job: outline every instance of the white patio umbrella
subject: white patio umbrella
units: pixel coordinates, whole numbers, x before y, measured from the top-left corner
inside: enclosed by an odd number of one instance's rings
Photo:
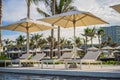
[[[65,52],[72,51],[72,49],[67,48],[63,48],[61,51]]]
[[[109,46],[106,46],[101,49],[103,50],[112,50],[115,49]]]
[[[116,46],[118,47],[115,47],[115,49],[120,49],[120,46]]]
[[[30,19],[24,18],[26,19],[23,19],[13,24],[8,25],[4,26],[2,26],[2,29],[16,31],[25,32],[27,35],[27,53],[29,53],[29,33],[39,31],[51,29],[53,29],[53,27],[45,25],[45,23],[42,23],[41,21],[41,23],[37,21]]]
[[[107,22],[106,22],[92,14],[88,12],[81,11],[75,10],[71,10],[71,11],[64,13],[59,14],[49,17],[41,19],[38,20],[40,20],[51,24],[54,25],[60,26],[65,28],[74,27],[74,40],[75,38],[75,27],[86,26],[90,25],[103,24],[107,24]]]
[[[76,30],[75,32],[75,27],[86,26],[90,25],[103,24],[107,24],[107,22],[106,22],[92,14],[88,12],[81,11],[77,10],[71,10],[71,11],[64,13],[59,14],[49,17],[41,19],[37,19],[48,23],[49,23],[53,25],[62,26],[60,27],[68,28],[73,27],[74,29],[74,36],[73,34],[74,38],[74,44],[73,50],[74,48],[75,47],[76,48],[75,42],[75,34]],[[75,51],[74,53],[78,52],[76,51],[75,50],[78,50],[76,49],[74,50],[72,51]]]
[[[104,53],[106,57],[110,57],[113,53],[114,48],[110,47],[111,46],[106,46],[100,49],[104,50],[101,52],[105,52]]]
[[[98,50],[98,48],[97,48],[93,46],[94,47],[89,47],[88,50]]]
[[[116,10],[116,11],[120,13],[120,4],[116,4],[118,5],[111,6],[112,8]]]

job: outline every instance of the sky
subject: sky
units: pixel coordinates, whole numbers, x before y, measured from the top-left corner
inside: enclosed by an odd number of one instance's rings
[[[116,12],[116,11],[111,8],[110,7],[110,6],[118,4],[120,4],[120,0],[73,0],[76,2],[72,4],[79,10],[84,11],[85,11],[89,12],[104,20],[109,23],[109,26],[114,25],[120,25],[120,14]],[[26,17],[26,13],[27,9],[25,0],[3,0],[2,15],[2,26],[10,24],[20,20],[21,19],[25,18]],[[7,39],[7,38],[11,40],[15,40],[20,34],[25,35],[27,34],[21,32],[9,31],[3,30],[2,33],[2,39]],[[73,28],[68,28],[66,29],[62,28],[61,31],[61,37],[63,37],[68,38],[73,37]],[[30,15],[32,19],[40,19],[44,17],[40,15],[36,10],[36,7],[33,3],[31,6],[31,15]],[[85,27],[80,27],[76,29],[76,36],[82,37],[81,36],[82,33],[83,35],[84,28],[87,28]],[[45,31],[36,32],[34,33],[38,33],[42,34],[43,33],[45,37],[49,36],[50,32],[50,30]],[[54,35],[56,38],[57,36],[57,30],[55,30]],[[39,6],[44,9],[45,9],[45,8],[42,4]],[[94,39],[95,42],[97,42],[97,39]],[[87,26],[90,27],[92,26]],[[42,5],[42,7],[41,6]]]

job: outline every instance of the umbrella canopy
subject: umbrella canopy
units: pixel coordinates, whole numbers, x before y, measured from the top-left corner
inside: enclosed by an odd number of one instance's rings
[[[120,4],[112,6],[111,5],[112,8],[116,10],[116,11],[120,13]]]
[[[89,47],[88,50],[98,50],[98,48],[97,48],[93,46],[94,47]]]
[[[51,17],[46,18],[42,19],[39,19],[39,20],[50,23],[51,24],[60,26],[65,28],[74,27],[74,40],[75,38],[75,27],[81,26],[85,26],[99,24],[104,24],[108,23],[104,21],[92,14],[88,12],[81,11],[75,10],[71,10],[71,11],[64,13],[58,14]]]
[[[28,33],[39,31],[50,29],[54,28],[49,26],[48,26],[43,23],[41,23],[37,21],[31,19],[27,19],[26,18],[22,19],[19,21],[13,24],[7,25],[8,26],[3,26],[2,29],[15,31],[26,32],[30,32]]]
[[[29,19],[24,18],[26,19],[21,19],[21,20],[13,24],[8,25],[6,26],[2,26],[2,29],[15,31],[26,32],[27,34],[27,53],[29,53],[29,33],[31,32],[40,31],[44,30],[53,29],[53,27],[47,26],[43,23],[42,24],[36,21]]]
[[[112,50],[115,49],[109,46],[105,46],[107,47],[103,47],[102,50]]]
[[[116,46],[118,47],[115,47],[115,49],[120,49],[120,46]]]
[[[120,52],[120,51],[116,50],[114,51],[113,52],[113,53]]]
[[[61,51],[65,52],[70,51],[72,51],[72,49],[67,48],[63,48]]]

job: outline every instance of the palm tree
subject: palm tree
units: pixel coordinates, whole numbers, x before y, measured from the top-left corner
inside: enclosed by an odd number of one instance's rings
[[[60,38],[60,47],[63,48],[64,48],[66,42],[65,38]]]
[[[70,40],[66,40],[65,44],[67,48],[72,48],[72,42]]]
[[[19,36],[16,40],[16,47],[17,47],[19,51],[20,49],[22,54],[22,49],[24,46],[26,40],[25,37],[26,36],[20,35]],[[20,58],[20,53],[19,56]]]
[[[3,41],[5,45],[5,46],[7,49],[8,51],[8,48],[12,41],[8,39],[4,39]]]
[[[43,34],[39,35],[38,33],[36,34],[32,34],[32,37],[31,37],[33,40],[35,44],[36,50],[38,48],[38,44],[41,39],[43,36]]]
[[[40,39],[38,43],[38,47],[42,48],[46,46],[47,42],[48,41],[44,38],[43,38],[41,39]]]
[[[93,37],[95,37],[96,28],[95,30],[95,28],[91,29],[89,27],[89,32],[88,36],[90,37],[91,43],[91,47],[93,47]]]
[[[56,6],[55,10],[56,14],[58,14],[69,11],[75,8],[72,6],[71,7],[71,2],[72,4],[73,0],[60,0],[59,4],[56,3],[56,4],[55,8]],[[61,55],[60,50],[60,26],[58,26],[58,59]]]
[[[112,42],[112,37],[111,39],[110,35],[106,34],[103,36],[105,37],[105,41],[103,43],[102,41],[102,46],[108,46],[109,45],[110,46]]]
[[[46,10],[43,10],[37,7],[38,8],[36,8],[38,12],[42,15],[46,17],[52,15],[56,14],[55,13],[55,4],[56,0],[30,0],[33,1],[37,6],[39,2],[42,2],[42,5],[44,3],[48,12],[48,13],[44,11]],[[50,50],[51,56],[52,59],[53,52],[54,40],[53,34],[54,36],[54,30],[52,28],[51,33],[51,38],[50,42],[51,40],[50,45],[51,43],[50,48],[51,52]]]
[[[48,36],[46,39],[48,44],[50,45],[52,41],[51,36]],[[55,44],[56,39],[54,38],[53,37],[54,42],[53,45],[53,49]],[[54,57],[52,56],[54,55],[50,53],[50,58]],[[51,46],[48,47],[51,49]]]
[[[75,43],[77,47],[80,47],[82,43],[81,40],[81,38],[79,37],[75,37]]]
[[[29,20],[30,16],[30,10],[31,0],[26,0],[27,6],[27,17]]]
[[[59,14],[63,12],[66,12],[73,9],[75,7],[71,6],[71,2],[72,4],[73,0],[57,0],[59,1],[55,0],[40,0],[38,1],[43,1],[41,2],[45,3],[46,8],[48,12],[44,12],[46,11],[39,8],[37,8],[37,11],[41,14],[45,16],[50,16],[55,14]],[[60,26],[58,26],[58,57],[60,57]],[[54,41],[53,43],[54,40],[53,37],[54,32],[52,28],[51,33],[51,55],[53,52],[52,53],[53,46]],[[34,1],[35,4],[39,3],[37,1],[37,0],[31,0]]]
[[[87,51],[87,42],[89,41],[88,38],[90,31],[90,30],[91,29],[87,28],[85,29],[84,30],[84,34],[82,34],[85,38],[85,51]]]
[[[30,47],[33,51],[35,44],[34,46],[35,43],[33,37],[31,37],[30,40]]]
[[[98,32],[96,33],[98,38],[99,44],[99,49],[101,49],[101,39],[104,34],[104,29],[102,28],[100,28],[96,31]]]
[[[112,38],[109,36],[107,36],[107,40],[105,41],[107,41],[107,45],[110,45],[112,41]]]
[[[0,28],[2,24],[2,0],[0,0]],[[1,53],[2,42],[1,37],[1,28],[0,30],[0,53]],[[1,55],[2,54],[0,54],[0,55]]]
[[[8,55],[8,49],[12,47],[13,45],[13,41],[8,39],[4,39],[3,41],[5,45],[4,47],[5,47],[8,57],[10,58],[10,55]]]

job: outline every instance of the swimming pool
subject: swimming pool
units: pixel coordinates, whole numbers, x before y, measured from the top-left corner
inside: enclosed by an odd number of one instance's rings
[[[120,79],[113,79],[109,78],[111,79],[105,78],[100,78],[86,77],[82,77],[68,76],[59,76],[55,75],[57,76],[47,75],[41,75],[27,74],[23,74],[9,73],[0,73],[0,80],[120,80]]]

